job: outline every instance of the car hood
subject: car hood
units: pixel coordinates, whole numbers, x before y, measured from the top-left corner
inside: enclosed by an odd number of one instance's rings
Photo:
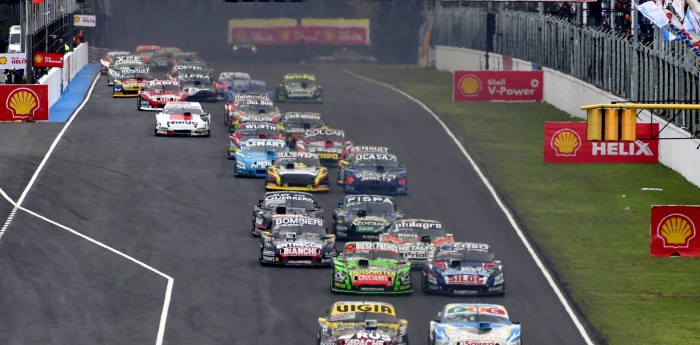
[[[495,345],[498,344],[506,344],[507,341],[512,341],[517,340],[520,336],[520,328],[516,325],[509,325],[494,323],[491,324],[492,329],[489,331],[479,331],[477,323],[458,323],[454,324],[443,324],[437,325],[435,330],[438,338],[448,339],[452,342],[458,342],[479,341],[475,344]]]

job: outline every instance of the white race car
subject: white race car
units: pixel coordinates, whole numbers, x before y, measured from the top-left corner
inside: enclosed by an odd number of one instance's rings
[[[205,113],[200,103],[196,102],[168,102],[163,109],[163,111],[156,114],[155,135],[158,136],[210,136],[210,114]]]
[[[521,325],[517,322],[511,322],[507,312],[503,306],[494,304],[454,303],[446,305],[435,320],[430,322],[429,345],[461,345],[472,344],[495,345],[521,345]]]

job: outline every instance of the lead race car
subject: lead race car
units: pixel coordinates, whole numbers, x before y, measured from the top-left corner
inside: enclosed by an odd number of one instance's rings
[[[340,239],[378,240],[380,235],[386,232],[391,225],[397,220],[403,218],[403,212],[398,209],[392,197],[380,195],[357,195],[353,196],[346,196],[343,203],[339,203],[337,208],[333,211],[333,233]]]
[[[278,214],[291,214],[306,215],[323,219],[324,217],[324,211],[310,193],[289,191],[266,192],[264,199],[260,200],[253,210],[252,223],[252,235],[257,238],[265,231],[270,229],[273,215]]]
[[[327,168],[321,166],[320,160],[316,154],[300,152],[283,152],[278,153],[273,163],[268,169],[266,181],[266,189],[271,190],[291,190],[315,192],[327,192],[329,188],[328,173]]]
[[[237,177],[241,176],[260,177],[266,177],[267,173],[267,169],[275,158],[277,153],[289,151],[284,140],[274,139],[249,139],[241,144],[241,150],[235,154],[235,159],[236,163],[234,169],[234,175]]]
[[[423,264],[422,271],[422,287],[425,292],[431,294],[462,295],[505,295],[505,283],[503,265],[499,260],[494,260],[494,255],[490,246],[482,243],[454,242],[438,246],[433,258]]]
[[[471,344],[484,345],[522,345],[521,326],[518,322],[511,321],[505,306],[494,304],[454,303],[446,305],[438,314],[437,318],[430,323],[429,345],[467,345]]]
[[[315,76],[311,74],[286,74],[278,86],[275,92],[275,100],[278,102],[310,102],[323,103],[324,99],[324,95],[322,86],[317,81]]]
[[[162,109],[169,102],[183,102],[187,97],[187,93],[181,90],[179,82],[172,80],[153,80],[146,82],[144,88],[139,93],[137,103],[138,110],[143,110],[156,111]]]
[[[372,242],[347,242],[342,253],[333,262],[333,268],[330,281],[331,292],[356,293],[364,294],[373,293],[400,294],[409,294],[413,291],[411,279],[411,265],[402,259],[397,245],[392,243]]]
[[[170,102],[165,105],[162,111],[156,114],[155,136],[199,136],[210,137],[210,115],[204,111],[200,104],[196,102]]]
[[[132,54],[127,51],[109,51],[100,61],[101,66],[100,67],[100,74],[107,75],[110,68],[112,64],[116,61],[118,57],[123,56],[128,56]]]
[[[309,152],[318,154],[321,161],[324,165],[333,166],[337,165],[340,156],[342,152],[352,145],[352,141],[347,140],[343,130],[330,128],[319,128],[317,129],[309,129],[305,131],[301,139],[297,141],[292,140],[289,145],[301,152]]]
[[[334,303],[332,307],[327,311],[324,317],[318,319],[319,327],[317,338],[317,345],[384,345],[388,344],[397,345],[408,345],[408,321],[398,318],[394,306],[389,303],[366,301],[340,301]]]
[[[409,260],[414,268],[421,267],[425,261],[434,257],[437,246],[447,243],[454,242],[453,234],[446,233],[441,222],[435,220],[421,219],[402,219],[395,222],[386,234],[380,234],[379,241],[397,244],[404,259]]]
[[[260,243],[260,256],[259,261],[263,265],[323,266],[330,266],[333,258],[338,254],[334,244],[335,237],[326,233],[323,219],[301,215],[273,215],[272,220],[272,226],[270,230],[263,233]]]

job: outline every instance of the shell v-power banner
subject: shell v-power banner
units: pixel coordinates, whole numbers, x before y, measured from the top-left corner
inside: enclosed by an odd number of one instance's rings
[[[457,102],[466,101],[494,101],[517,102],[540,101],[543,99],[543,71],[455,71],[453,82],[453,101]]]

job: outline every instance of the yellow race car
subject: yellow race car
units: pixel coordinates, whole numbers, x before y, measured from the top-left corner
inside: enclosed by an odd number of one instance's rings
[[[276,155],[275,159],[270,167],[268,167],[266,182],[266,190],[273,190],[304,191],[311,192],[326,192],[329,190],[328,169],[322,166],[317,154],[302,152],[281,152]]]
[[[328,345],[353,344],[387,344],[408,345],[407,321],[397,317],[394,306],[388,303],[364,301],[341,301],[333,304],[324,317],[318,319],[319,325],[318,339],[317,344]]]
[[[149,81],[154,79],[147,68],[135,68],[122,71],[118,78],[115,78],[113,88],[113,97],[138,97],[140,91],[145,88],[145,84]]]

